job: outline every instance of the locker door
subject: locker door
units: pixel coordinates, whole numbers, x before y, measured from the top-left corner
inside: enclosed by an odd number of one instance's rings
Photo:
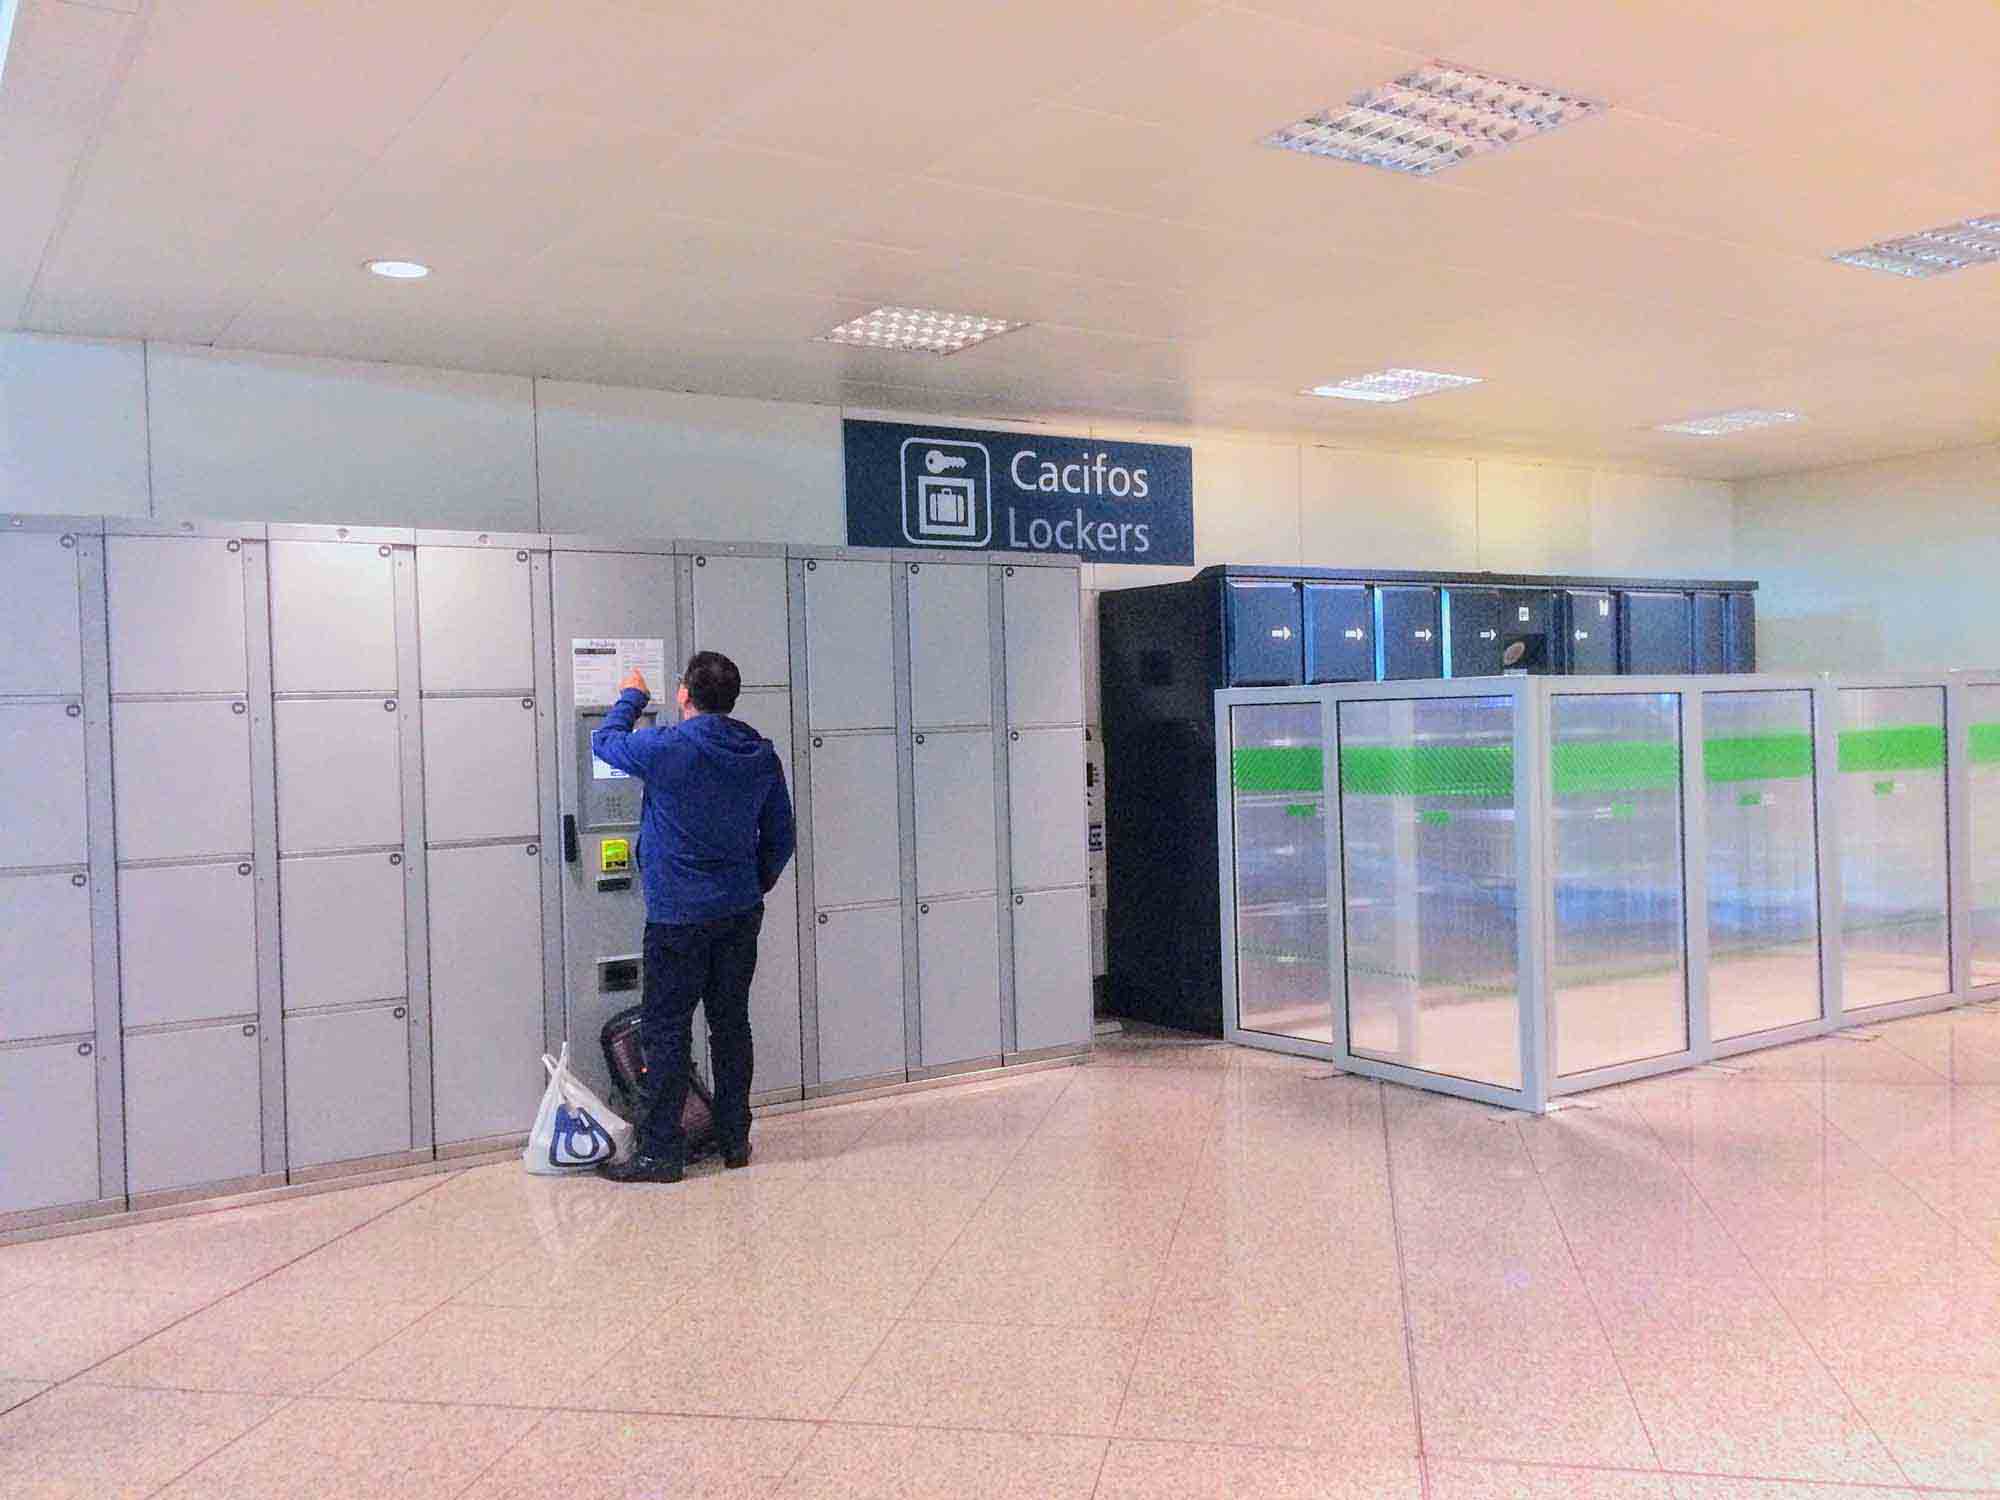
[[[1498,590],[1451,588],[1444,591],[1445,675],[1454,678],[1500,675],[1503,671],[1501,635],[1501,599]]]
[[[688,654],[701,650],[717,650],[735,662],[745,684],[774,685],[790,682],[788,592],[784,557],[738,557],[719,555],[697,555],[693,572],[693,641]]]
[[[402,1004],[288,1017],[285,1022],[288,1160],[294,1169],[407,1151],[411,1145],[407,1009]]]
[[[94,1027],[91,894],[81,875],[59,872],[0,878],[0,1042],[92,1031]]]
[[[919,946],[921,1065],[927,1068],[1002,1055],[1002,1035],[999,986],[999,948],[997,903],[993,896],[920,902],[918,922]]]
[[[896,721],[889,564],[869,561],[820,559],[809,562],[805,580],[809,685],[808,718],[814,730],[893,727]]]
[[[119,703],[113,707],[113,753],[118,855],[126,861],[245,853],[252,848],[248,711],[241,701],[189,700]]]
[[[110,537],[106,544],[111,686],[115,693],[189,692],[240,693],[247,687],[244,586],[240,542],[217,539]]]
[[[1746,592],[1734,592],[1727,595],[1727,670],[1732,673],[1754,673],[1757,669],[1757,651],[1755,627],[1755,596]]]
[[[126,1037],[124,1044],[129,1192],[140,1194],[250,1177],[261,1171],[260,1045],[255,1024],[230,1022],[220,1025]]]
[[[754,1091],[758,1095],[801,1088],[803,1077],[801,1056],[802,1032],[799,947],[797,925],[797,879],[790,868],[765,898],[766,913],[759,940],[757,966],[751,989],[750,1007],[755,1053]]]
[[[1306,683],[1373,680],[1374,654],[1371,602],[1367,585],[1307,584],[1302,588]]]
[[[909,565],[910,654],[912,677],[912,722],[919,728],[992,723],[991,671],[991,634],[989,626],[989,570],[984,566],[957,566],[928,563]]]
[[[816,940],[818,1043],[821,1081],[826,1084],[905,1073],[904,1018],[902,1000],[902,913],[898,906],[827,911],[819,914]]]
[[[432,843],[534,834],[539,824],[536,724],[532,698],[426,699],[423,744],[426,839]]]
[[[914,736],[916,869],[919,896],[996,889],[997,867],[993,746],[990,731],[943,733],[929,731]]]
[[[1725,595],[1717,592],[1704,591],[1694,594],[1694,672],[1706,674],[1718,674],[1727,671],[1727,611]]]
[[[1442,648],[1437,589],[1406,585],[1381,585],[1375,589],[1377,620],[1377,648],[1381,680],[1430,679],[1442,676]]]
[[[786,776],[788,789],[792,786],[793,773],[790,692],[782,689],[747,690],[742,693],[732,716],[749,725],[761,735],[773,742]]]
[[[546,1078],[538,1060],[543,1048],[542,936],[539,859],[523,843],[432,851],[428,855],[433,1046],[436,1140],[443,1144],[525,1132],[530,1125]]]
[[[815,737],[811,758],[814,903],[819,907],[895,899],[899,893],[900,865],[896,747],[892,734]]]
[[[1617,612],[1619,625],[1621,670],[1628,674],[1685,674],[1692,669],[1692,620],[1690,596],[1678,592],[1629,590],[1620,595]]]
[[[29,1047],[0,1049],[0,1140],[7,1141],[6,1170],[0,1173],[0,1214],[29,1211],[92,1201],[122,1193],[122,1185],[100,1191],[96,1121],[96,1063],[89,1044],[70,1041]]]
[[[1081,888],[1021,893],[1014,898],[1014,987],[1018,1052],[1088,1042],[1093,1032],[1093,1016],[1086,894]]]
[[[1009,756],[1009,788],[1012,884],[1016,890],[1083,884],[1085,877],[1086,824],[1083,740],[1081,730],[1048,730],[1010,731]]]
[[[79,589],[74,545],[66,546],[58,535],[0,535],[0,640],[9,644],[0,654],[0,694],[75,694],[81,690]]]
[[[407,994],[405,943],[405,872],[398,855],[369,853],[282,860],[280,867],[281,914],[280,927],[285,1010],[293,1011],[314,1007],[401,998]]]
[[[1519,660],[1509,663],[1503,658],[1503,669],[1517,668],[1529,674],[1544,675],[1560,669],[1560,631],[1556,596],[1548,591],[1510,589],[1500,591],[1500,640],[1504,653],[1519,647]]]
[[[393,693],[397,685],[393,559],[389,549],[356,544],[279,541],[269,545],[274,690],[280,693],[352,691]]]
[[[128,1028],[257,1013],[255,885],[247,862],[121,870],[118,877],[123,1024]]]
[[[1226,680],[1231,686],[1278,685],[1301,682],[1303,671],[1303,627],[1299,586],[1288,581],[1225,580],[1223,598],[1227,659],[1225,665]],[[1022,722],[1012,711],[1012,685],[1010,672],[1010,719]]]
[[[68,706],[58,703],[0,703],[0,867],[82,864],[88,858],[82,717],[69,717]]]
[[[400,716],[396,698],[287,700],[274,705],[279,848],[285,853],[401,843],[403,838],[400,738]]]
[[[517,549],[426,546],[417,549],[417,578],[422,682],[425,692],[490,689],[527,691],[533,685],[530,571],[527,555]]]
[[[1614,598],[1610,593],[1598,590],[1566,590],[1564,596],[1566,670],[1573,675],[1611,675],[1617,672],[1617,624]]]
[[[1083,722],[1079,572],[1065,568],[1013,566],[1003,575],[1003,609],[1008,715],[1013,724],[1067,724]],[[977,615],[965,635],[969,638],[985,634]]]

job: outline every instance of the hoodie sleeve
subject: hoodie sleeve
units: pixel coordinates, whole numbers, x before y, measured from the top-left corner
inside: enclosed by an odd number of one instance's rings
[[[654,760],[659,736],[656,731],[633,732],[632,726],[649,701],[648,696],[634,687],[621,692],[617,702],[606,714],[602,725],[591,734],[592,755],[615,769],[643,778]]]
[[[772,751],[775,772],[773,781],[759,812],[757,861],[761,890],[767,894],[773,889],[794,853],[796,840],[793,808],[786,784],[782,765]]]

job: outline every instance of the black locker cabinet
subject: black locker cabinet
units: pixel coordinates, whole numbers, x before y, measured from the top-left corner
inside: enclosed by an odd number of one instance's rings
[[[1372,680],[1375,674],[1374,636],[1370,592],[1366,585],[1306,583],[1303,587],[1303,615],[1305,635],[1305,682],[1320,683]]]
[[[1288,580],[1259,580],[1228,579],[1223,590],[1228,682],[1231,686],[1294,685],[1302,680],[1304,647],[1299,584]]]
[[[1745,592],[1733,592],[1726,595],[1727,605],[1726,654],[1728,671],[1732,673],[1752,673],[1756,671],[1757,656],[1755,632],[1755,600],[1752,594]]]
[[[1615,596],[1607,590],[1570,589],[1562,591],[1564,670],[1571,675],[1615,675],[1618,670],[1618,638]]]
[[[1718,674],[1728,671],[1727,640],[1727,596],[1719,592],[1700,591],[1693,594],[1693,671],[1702,674]]]
[[[1692,671],[1692,623],[1691,596],[1680,592],[1629,590],[1620,595],[1618,614],[1621,671],[1634,675],[1679,675]]]
[[[1445,654],[1444,675],[1450,678],[1491,676],[1503,673],[1501,626],[1502,599],[1499,590],[1487,588],[1447,588],[1443,594]]]
[[[1441,677],[1443,656],[1439,615],[1439,590],[1430,587],[1406,585],[1382,585],[1375,590],[1377,677],[1381,680],[1428,679]]]
[[[1503,670],[1531,675],[1544,675],[1556,670],[1558,639],[1556,596],[1548,590],[1504,589],[1500,591],[1500,640]]]

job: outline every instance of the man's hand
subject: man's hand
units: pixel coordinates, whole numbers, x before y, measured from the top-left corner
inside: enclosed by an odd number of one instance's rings
[[[627,673],[619,685],[621,693],[626,690],[635,689],[650,697],[650,691],[644,676],[638,669],[634,668]]]

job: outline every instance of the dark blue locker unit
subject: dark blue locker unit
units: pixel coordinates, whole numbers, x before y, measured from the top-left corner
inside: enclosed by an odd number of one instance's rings
[[[1422,679],[1442,677],[1442,647],[1437,588],[1407,585],[1382,585],[1375,590],[1377,679],[1382,680]]]
[[[1692,616],[1690,595],[1678,592],[1629,590],[1620,595],[1618,613],[1621,671],[1635,675],[1684,675],[1692,670]]]
[[[1225,677],[1230,686],[1288,685],[1303,681],[1303,639],[1299,585],[1291,581],[1229,579],[1223,590],[1226,644]]]
[[[1755,602],[1753,594],[1745,592],[1732,592],[1726,596],[1727,605],[1726,654],[1728,672],[1733,673],[1752,673],[1756,672]]]
[[[1616,597],[1607,590],[1569,589],[1562,591],[1563,639],[1563,670],[1572,675],[1614,675],[1618,669]]]
[[[1505,589],[1500,592],[1500,637],[1502,670],[1542,676],[1557,669],[1557,607],[1555,595],[1546,590]]]
[[[1727,671],[1727,620],[1726,595],[1711,591],[1701,591],[1693,594],[1693,671],[1702,674],[1719,674]]]
[[[1305,682],[1320,683],[1372,680],[1376,671],[1372,614],[1368,586],[1359,584],[1328,584],[1306,583],[1303,588],[1303,610],[1305,641]]]
[[[1444,675],[1449,678],[1499,675],[1503,671],[1501,631],[1502,603],[1500,592],[1492,588],[1451,588],[1443,591]]]

